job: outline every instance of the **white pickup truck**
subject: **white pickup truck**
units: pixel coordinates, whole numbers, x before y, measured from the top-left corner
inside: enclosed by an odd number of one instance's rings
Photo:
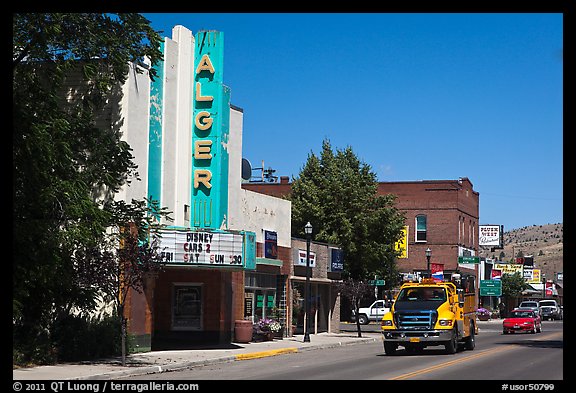
[[[390,311],[390,307],[385,307],[385,300],[376,300],[368,307],[363,307],[359,308],[359,315],[358,319],[360,324],[365,325],[372,321],[380,321],[385,314]],[[353,321],[357,320],[355,317],[355,312],[353,309],[352,316]]]
[[[563,312],[561,308],[555,300],[543,299],[538,302],[539,309],[542,320],[550,319],[559,320],[557,319],[563,320]]]

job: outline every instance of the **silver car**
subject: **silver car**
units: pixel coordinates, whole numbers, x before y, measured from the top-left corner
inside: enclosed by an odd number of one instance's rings
[[[525,309],[531,309],[533,310],[540,315],[541,314],[538,302],[536,301],[523,301],[519,304],[518,308]]]

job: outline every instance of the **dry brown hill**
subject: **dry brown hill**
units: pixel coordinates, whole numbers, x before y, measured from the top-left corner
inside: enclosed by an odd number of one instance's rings
[[[528,226],[504,232],[504,249],[489,253],[491,257],[507,261],[514,257],[533,255],[535,268],[541,268],[547,279],[555,278],[555,273],[563,272],[563,223],[556,223],[554,224],[536,225]]]

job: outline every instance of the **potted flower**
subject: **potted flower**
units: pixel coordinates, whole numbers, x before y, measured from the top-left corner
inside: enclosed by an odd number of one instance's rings
[[[279,332],[280,331],[282,327],[280,323],[275,320],[266,318],[265,318],[258,320],[258,326],[259,330],[263,333],[267,340],[272,340],[274,336],[274,334]]]
[[[477,311],[477,315],[479,320],[483,321],[487,321],[491,318],[491,314],[490,311],[484,308],[478,308]]]

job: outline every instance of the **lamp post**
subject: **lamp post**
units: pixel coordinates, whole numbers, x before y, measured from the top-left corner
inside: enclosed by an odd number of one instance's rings
[[[431,249],[429,248],[428,247],[425,251],[425,253],[427,261],[427,278],[430,278],[431,276],[430,263],[431,253]]]
[[[305,299],[305,303],[306,325],[305,332],[303,342],[310,342],[310,336],[309,332],[310,326],[310,292],[310,246],[312,231],[312,225],[308,221],[304,228],[305,230],[307,246],[306,261],[306,276]]]

